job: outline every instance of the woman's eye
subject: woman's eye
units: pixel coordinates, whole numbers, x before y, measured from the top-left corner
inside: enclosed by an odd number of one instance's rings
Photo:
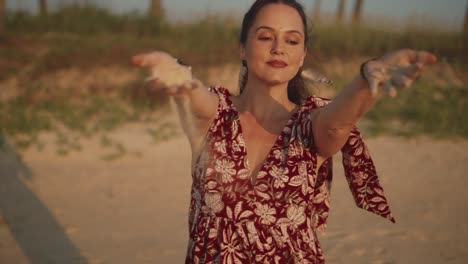
[[[268,41],[272,39],[271,37],[259,37],[258,39],[262,41]]]
[[[297,45],[300,43],[297,41],[293,40],[289,40],[286,42],[292,45]]]

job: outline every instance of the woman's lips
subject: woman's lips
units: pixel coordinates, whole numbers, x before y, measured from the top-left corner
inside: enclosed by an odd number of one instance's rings
[[[285,62],[280,60],[271,60],[273,61],[268,61],[267,64],[273,67],[278,68],[283,68],[289,65]]]

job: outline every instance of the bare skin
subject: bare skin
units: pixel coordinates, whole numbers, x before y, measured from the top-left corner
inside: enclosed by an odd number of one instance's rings
[[[242,135],[245,141],[247,152],[247,157],[248,163],[251,169],[251,178],[254,183],[260,168],[275,142],[285,126],[287,122],[294,112],[298,110],[298,107],[292,103],[286,106],[278,103],[273,109],[275,109],[271,116],[261,119],[257,117],[249,110],[238,110],[241,109],[247,109],[245,103],[242,99],[242,96],[232,98],[233,103],[240,114],[240,122],[242,131]]]
[[[287,98],[287,85],[302,65],[307,52],[304,43],[304,35],[302,22],[297,12],[290,7],[282,4],[271,4],[264,7],[258,14],[255,22],[250,30],[246,45],[240,45],[240,57],[248,63],[248,81],[242,94],[231,98],[240,115],[240,121],[247,152],[247,159],[251,169],[250,173],[253,181],[255,181],[257,172],[288,120],[298,107]],[[426,64],[436,63],[436,57],[430,53],[410,50],[398,50],[366,64],[365,71],[366,81],[359,75],[349,84],[342,91],[332,102],[326,106],[311,112],[314,138],[318,151],[318,168],[327,159],[339,151],[348,139],[350,131],[364,114],[369,111],[378,97],[378,91],[385,88],[392,95],[396,95],[396,88],[408,88],[419,75]],[[202,142],[208,129],[215,117],[218,104],[218,97],[212,93],[197,79],[187,79],[180,85],[169,85],[159,80],[153,80],[154,86],[158,89],[165,89],[175,100],[183,128],[190,142],[193,158],[197,157],[202,147]],[[134,62],[138,66],[155,68],[163,74],[166,69],[156,62],[159,56],[152,56],[156,63],[142,65]],[[280,61],[286,65],[278,65],[272,62]]]

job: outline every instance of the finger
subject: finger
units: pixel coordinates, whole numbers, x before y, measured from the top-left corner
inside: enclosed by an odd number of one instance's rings
[[[179,93],[182,92],[189,92],[202,86],[202,84],[199,80],[193,79],[194,80],[187,81],[181,85],[179,89]]]
[[[153,78],[150,82],[152,83],[150,84],[156,87],[165,87],[164,83],[160,80],[157,78]]]
[[[160,54],[156,52],[139,54],[132,56],[132,60],[131,58],[133,64],[139,67],[153,67],[159,65],[163,59],[162,59]]]
[[[391,83],[399,88],[408,88],[412,85],[413,81],[413,79],[409,78],[402,74],[397,74],[391,78]]]
[[[203,83],[199,80],[198,79],[194,79],[192,80],[191,81],[191,89],[193,90],[198,88],[203,87]]]
[[[134,65],[136,66],[143,67],[144,58],[145,57],[141,54],[133,56],[132,56],[131,60]]]
[[[160,82],[159,79],[159,78],[152,76],[148,76],[150,77],[146,77],[145,80],[147,82],[156,83]]]
[[[394,97],[397,95],[397,92],[391,80],[388,80],[384,82],[383,87],[384,90],[389,96]]]
[[[375,78],[370,78],[368,81],[370,90],[371,92],[371,96],[375,98],[378,94],[378,90],[380,83],[380,81]]]
[[[153,86],[163,86],[163,82],[161,82],[158,78],[154,78],[150,77],[146,79],[150,79],[149,80]]]
[[[410,55],[412,55],[410,61],[412,63],[422,63],[423,65],[427,64],[428,65],[433,64],[437,62],[437,57],[433,54],[429,52],[423,51],[415,51]]]
[[[160,90],[165,89],[168,87],[165,84],[158,79],[156,78],[155,78],[150,81],[151,89],[152,90]]]
[[[188,81],[184,82],[180,87],[179,90],[184,91],[184,92],[192,90],[192,81]]]
[[[166,89],[167,94],[173,96],[178,94],[179,92],[179,87],[174,85],[170,86],[169,85]]]
[[[403,75],[407,78],[413,79],[417,78],[420,74],[424,66],[422,63],[416,63],[406,67],[401,67],[399,70],[398,69],[396,74]]]
[[[372,97],[376,97],[378,94],[379,87],[381,83],[389,78],[387,72],[386,65],[380,62],[374,61],[369,61],[364,67],[364,74],[369,84],[369,88],[371,92]]]

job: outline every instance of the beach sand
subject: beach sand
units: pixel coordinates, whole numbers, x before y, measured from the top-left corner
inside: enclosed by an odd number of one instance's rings
[[[180,134],[165,142],[154,144],[147,130],[149,125],[135,124],[126,126],[111,134],[128,148],[124,157],[111,161],[101,159],[106,153],[97,139],[82,141],[83,150],[63,156],[57,154],[51,136],[40,137],[47,147],[40,151],[34,148],[19,152],[9,147],[0,152],[0,264],[45,263],[112,263],[184,263],[188,229],[187,218],[191,182],[190,167],[190,151],[188,141]],[[396,224],[357,208],[354,203],[343,174],[339,155],[335,157],[335,169],[328,230],[319,237],[329,264],[349,263],[390,264],[395,263],[454,263],[468,263],[468,151],[468,140],[437,140],[425,137],[412,139],[384,136],[366,140],[374,160],[391,207],[397,220]]]

